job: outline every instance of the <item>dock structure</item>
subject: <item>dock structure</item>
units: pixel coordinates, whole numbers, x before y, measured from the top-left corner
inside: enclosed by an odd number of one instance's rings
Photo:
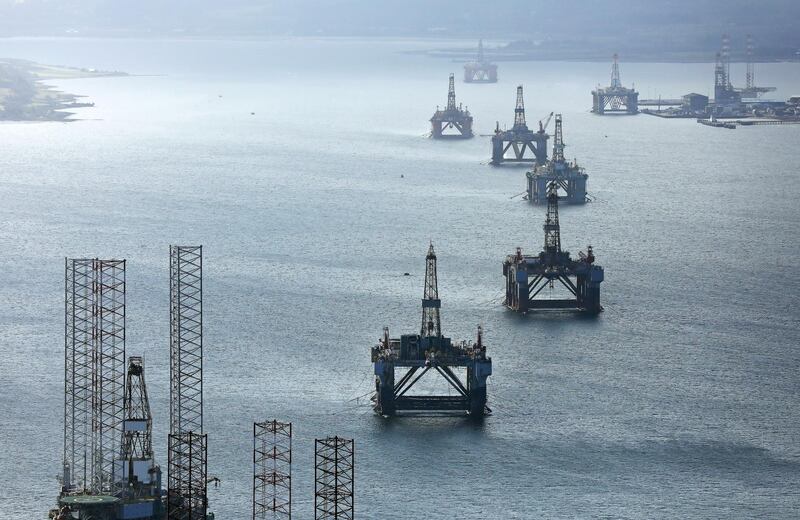
[[[593,101],[593,105],[592,112],[602,115],[607,114],[638,114],[638,92],[633,88],[627,88],[622,85],[619,71],[618,56],[615,52],[613,56],[613,62],[610,86],[604,88],[598,87],[592,91]]]
[[[570,253],[561,249],[560,229],[558,211],[558,186],[556,182],[550,182],[548,189],[548,201],[547,214],[544,226],[544,250],[536,256],[525,256],[518,247],[516,253],[507,257],[503,264],[503,272],[506,282],[505,306],[522,314],[532,310],[547,310],[572,309],[595,315],[603,310],[600,301],[600,284],[604,278],[603,268],[594,264],[595,259],[591,245],[586,253],[580,252],[577,260],[571,258]],[[546,288],[554,289],[557,281],[561,294],[566,293],[564,297],[553,297],[545,292]]]
[[[482,40],[479,40],[476,60],[468,62],[464,65],[464,82],[469,83],[497,83],[497,65],[488,61],[485,57]]]
[[[499,121],[492,139],[492,165],[499,165],[505,162],[525,163],[534,164],[545,164],[547,160],[547,141],[550,137],[546,132],[546,126],[539,121],[539,131],[533,131],[527,128],[523,95],[523,88],[520,84],[517,89],[514,124],[510,130],[500,130]],[[527,150],[531,153],[526,155]]]
[[[376,391],[373,399],[375,412],[385,416],[392,416],[401,411],[465,412],[474,417],[480,417],[488,413],[486,381],[492,372],[492,361],[486,354],[486,348],[483,342],[480,326],[476,343],[463,342],[457,343],[442,335],[440,319],[440,301],[438,294],[436,253],[431,243],[426,259],[425,289],[422,304],[422,322],[419,334],[406,334],[398,338],[390,338],[388,328],[384,328],[383,337],[379,344],[371,349],[371,356],[374,368]],[[454,395],[410,395],[409,391],[429,372],[438,374],[455,390]],[[405,369],[405,373],[396,380],[396,368]],[[463,380],[456,371],[466,369],[466,376]]]
[[[459,138],[463,139],[472,138],[474,134],[472,129],[473,119],[468,109],[456,104],[456,100],[454,84],[454,75],[450,73],[449,80],[449,87],[447,104],[445,110],[440,110],[438,106],[436,111],[430,120],[431,124],[431,136],[436,139],[455,138]]]
[[[565,158],[564,151],[565,145],[563,140],[562,125],[562,114],[556,114],[552,158],[544,164],[538,164],[526,174],[527,180],[527,193],[528,201],[535,204],[543,204],[548,202],[548,186],[554,183],[557,189],[559,199],[569,204],[583,204],[587,201],[586,185],[588,177],[583,168],[577,164],[577,160],[569,163]]]

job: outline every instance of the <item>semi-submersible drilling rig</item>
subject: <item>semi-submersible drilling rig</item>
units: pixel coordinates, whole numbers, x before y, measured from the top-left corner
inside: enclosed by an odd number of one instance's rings
[[[436,139],[455,138],[469,138],[473,137],[473,129],[472,131],[473,118],[468,109],[456,104],[456,98],[454,84],[454,75],[450,74],[449,79],[448,100],[445,110],[440,110],[438,106],[436,111],[430,120],[431,124],[431,136]]]
[[[549,184],[547,214],[544,226],[544,250],[536,256],[525,256],[518,247],[516,253],[507,257],[503,264],[503,272],[506,282],[505,303],[510,309],[523,313],[530,310],[547,309],[574,309],[590,314],[598,314],[602,309],[600,302],[600,284],[604,278],[604,268],[594,264],[595,259],[591,245],[586,253],[580,252],[577,260],[571,258],[570,253],[561,249],[560,230],[558,211],[558,184],[554,181]],[[547,287],[553,288],[556,282],[563,286],[570,296],[566,298],[543,298]]]
[[[529,202],[537,204],[547,203],[548,197],[547,190],[550,183],[555,183],[559,192],[559,198],[568,204],[582,204],[587,202],[586,186],[588,177],[584,169],[577,164],[577,160],[571,162],[566,160],[564,152],[565,147],[562,130],[562,114],[556,114],[552,158],[543,164],[536,164],[532,170],[527,173],[527,195]]]
[[[398,338],[390,338],[386,326],[381,342],[370,350],[374,367],[376,391],[373,399],[375,412],[390,417],[400,411],[462,411],[478,418],[490,411],[486,405],[487,399],[486,381],[492,370],[492,360],[487,356],[480,326],[476,343],[455,343],[441,333],[440,312],[441,301],[438,296],[436,255],[431,243],[426,259],[425,289],[422,304],[422,322],[419,334],[406,334]],[[408,391],[427,373],[432,371],[438,373],[454,389],[454,395],[408,395]],[[454,369],[466,368],[466,378],[463,382]],[[406,368],[406,372],[396,381],[395,368]]]

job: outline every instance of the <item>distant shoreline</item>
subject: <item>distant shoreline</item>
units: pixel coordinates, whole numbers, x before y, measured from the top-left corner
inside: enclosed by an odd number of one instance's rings
[[[49,121],[70,122],[69,117],[75,113],[69,109],[93,107],[94,103],[78,101],[84,96],[59,91],[44,82],[50,80],[128,76],[128,74],[120,71],[104,71],[58,66],[45,65],[26,60],[0,58],[0,121],[35,122]]]

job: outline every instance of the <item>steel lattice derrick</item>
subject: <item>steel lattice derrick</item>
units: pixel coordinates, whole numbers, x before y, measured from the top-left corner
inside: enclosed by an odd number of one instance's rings
[[[129,427],[124,429],[121,453],[121,460],[149,460],[153,458],[152,443],[152,420],[144,375],[144,362],[142,357],[131,356],[129,360],[126,385],[126,408],[125,420]]]
[[[565,162],[564,151],[564,146],[562,128],[562,114],[555,114],[555,126],[552,162]]]
[[[449,77],[448,99],[446,111],[456,111],[456,100],[454,84],[454,74],[451,73]]]
[[[168,436],[168,459],[169,471],[167,515],[168,520],[206,520],[207,510],[207,435],[191,432],[176,433]]]
[[[93,491],[100,492],[111,490],[114,483],[114,465],[122,435],[125,410],[125,389],[126,367],[125,342],[125,260],[94,260],[96,294],[95,333],[96,344],[95,355],[95,401],[96,443]]]
[[[426,258],[426,268],[424,294],[422,302],[422,318],[421,331],[420,335],[424,337],[436,337],[441,336],[440,309],[441,303],[438,295],[437,272],[437,261],[435,251],[431,242]]]
[[[544,251],[547,253],[561,253],[560,230],[558,211],[558,186],[556,182],[551,182],[548,187],[548,206],[546,219],[543,227],[545,236],[544,245]]]
[[[254,464],[253,483],[253,520],[262,520],[283,518],[291,519],[291,486],[292,424],[274,420],[254,424],[253,459]]]
[[[523,97],[523,86],[519,85],[517,88],[516,104],[515,109],[514,130],[515,129],[527,128],[525,114],[524,102]]]
[[[354,440],[336,437],[315,440],[315,519],[352,519],[354,515]]]
[[[201,433],[203,429],[202,388],[202,246],[170,246],[170,377],[171,381],[170,394],[170,431],[175,434],[185,432]]]
[[[63,480],[62,484],[64,491],[77,491],[82,492],[89,489],[92,476],[91,466],[92,454],[92,439],[94,352],[94,282],[93,259],[65,259],[65,364],[64,439]]]

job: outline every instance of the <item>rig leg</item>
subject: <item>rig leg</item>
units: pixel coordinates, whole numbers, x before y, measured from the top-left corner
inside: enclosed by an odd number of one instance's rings
[[[384,361],[379,361],[375,363],[376,388],[376,401],[375,408],[381,415],[390,416],[395,415],[396,410],[395,401],[395,368],[393,363]]]
[[[486,381],[492,370],[491,362],[476,360],[473,365],[467,367],[467,385],[469,397],[469,412],[472,417],[479,417],[485,415],[487,399],[487,394]]]
[[[497,137],[493,137],[492,142],[493,148],[492,159],[491,163],[495,165],[499,165],[503,162],[504,152],[503,140]]]

